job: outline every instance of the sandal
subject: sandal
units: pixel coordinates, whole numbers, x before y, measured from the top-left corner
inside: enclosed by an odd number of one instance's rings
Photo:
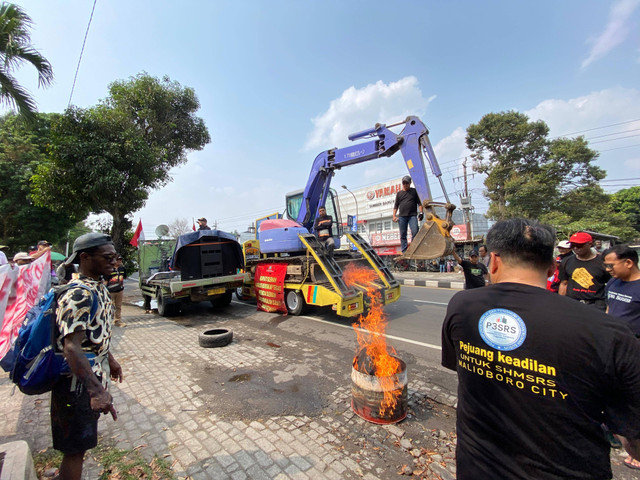
[[[633,469],[640,470],[640,461],[637,460],[630,456],[627,456],[623,463],[629,468]]]

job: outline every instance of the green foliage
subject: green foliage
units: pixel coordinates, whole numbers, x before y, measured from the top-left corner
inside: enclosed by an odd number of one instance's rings
[[[517,111],[486,114],[479,122],[468,127],[466,141],[467,146],[472,152],[475,171],[486,174],[485,185],[487,189],[485,195],[490,201],[488,216],[496,220],[516,216],[538,218],[555,210],[563,197],[579,187],[593,185],[605,176],[604,171],[590,163],[597,158],[597,153],[589,148],[584,138],[568,139],[563,138],[552,140],[548,139],[549,128],[543,121],[531,122],[527,116]]]
[[[36,104],[26,89],[19,85],[13,74],[18,67],[26,63],[31,65],[37,69],[39,86],[49,86],[53,80],[53,71],[49,61],[31,46],[30,30],[32,22],[29,16],[18,6],[14,4],[3,2],[0,6],[0,101],[18,108],[19,114],[29,121],[34,121],[36,117]]]
[[[43,239],[55,243],[66,239],[67,231],[86,214],[86,210],[78,210],[72,213],[63,211],[53,212],[46,202],[38,206],[31,199],[31,178],[38,166],[46,163],[46,147],[50,143],[51,123],[56,120],[56,115],[37,114],[32,122],[25,122],[23,118],[14,114],[8,114],[0,118],[0,242],[9,246],[9,253],[23,250]]]
[[[640,186],[635,186],[633,187],[621,190],[613,194],[611,198],[611,206],[615,212],[624,213],[630,216],[631,226],[640,233]]]
[[[110,96],[100,104],[89,109],[71,108],[54,124],[50,160],[39,167],[34,179],[34,197],[39,205],[47,204],[60,211],[75,211],[87,209],[95,213],[107,212],[114,218],[111,233],[119,252],[125,246],[124,235],[132,226],[129,215],[143,207],[151,190],[160,188],[170,182],[169,169],[187,161],[187,151],[201,149],[211,140],[203,120],[194,115],[199,105],[192,89],[183,87],[165,77],[161,80],[143,73],[126,81],[113,82],[110,86]]]
[[[543,215],[539,220],[554,226],[558,232],[558,239],[568,239],[570,235],[578,231],[585,230],[617,236],[623,241],[629,241],[639,234],[631,225],[631,219],[629,215],[620,211],[615,211],[610,195],[606,194],[599,186],[587,186],[575,189],[562,197],[555,211]]]

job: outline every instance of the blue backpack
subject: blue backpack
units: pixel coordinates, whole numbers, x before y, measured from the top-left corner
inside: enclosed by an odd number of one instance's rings
[[[91,319],[96,315],[98,304],[97,295],[88,286],[78,283],[71,283],[57,289],[52,289],[35,305],[27,313],[24,322],[20,329],[12,353],[10,378],[18,387],[22,393],[29,395],[38,395],[52,390],[61,375],[70,373],[69,365],[61,352],[56,352],[55,335],[57,328],[56,320],[57,308],[57,302],[61,295],[71,288],[80,287],[91,292],[93,300],[90,311]],[[95,355],[90,353],[86,356],[92,364]]]

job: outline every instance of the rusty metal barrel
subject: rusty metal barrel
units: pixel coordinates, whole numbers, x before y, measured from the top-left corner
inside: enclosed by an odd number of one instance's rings
[[[357,370],[355,361],[351,371],[352,387],[352,398],[351,405],[354,412],[363,419],[376,424],[389,424],[398,423],[407,416],[407,384],[406,363],[395,356],[399,363],[398,372],[390,377],[383,377],[385,382],[381,382],[381,378]],[[396,399],[395,406],[388,408],[381,415],[380,408],[384,399],[384,392],[390,390]]]

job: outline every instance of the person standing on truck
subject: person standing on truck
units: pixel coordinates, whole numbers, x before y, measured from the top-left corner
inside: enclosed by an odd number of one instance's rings
[[[197,220],[199,226],[198,230],[211,230],[211,229],[207,224],[207,219],[203,217]]]
[[[410,186],[412,180],[410,176],[404,176],[402,179],[402,190],[397,192],[393,209],[393,222],[397,222],[400,230],[401,250],[404,253],[408,247],[407,235],[408,227],[411,229],[412,239],[417,235],[419,227],[417,222],[423,220],[423,209],[418,195],[416,189]]]
[[[327,252],[327,253],[332,258],[335,245],[332,232],[333,220],[331,216],[327,215],[325,206],[321,206],[318,210],[318,215],[314,222],[314,231],[316,236]]]

